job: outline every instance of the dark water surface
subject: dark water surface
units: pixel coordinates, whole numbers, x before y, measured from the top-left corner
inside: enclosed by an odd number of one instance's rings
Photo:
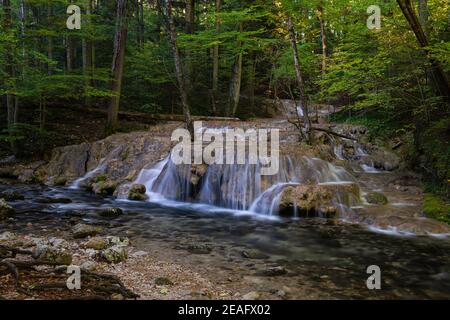
[[[25,200],[10,203],[18,211],[15,220],[0,225],[0,231],[6,230],[23,234],[48,235],[58,232],[68,232],[73,224],[80,222],[97,224],[106,227],[108,234],[127,235],[138,248],[192,267],[218,281],[226,277],[239,275],[241,280],[231,286],[238,290],[239,286],[268,292],[287,287],[292,290],[291,298],[304,298],[306,289],[311,291],[309,298],[450,298],[450,238],[444,238],[390,235],[369,231],[363,227],[338,221],[315,218],[293,220],[271,219],[199,205],[174,204],[170,207],[156,204],[118,201],[100,198],[81,191],[37,186],[0,185],[0,191],[15,190],[25,196]],[[370,265],[378,265],[382,272],[382,290],[368,290],[366,286],[366,268]],[[97,211],[107,207],[121,207],[126,214],[116,219],[101,218]],[[283,266],[288,272],[287,276],[269,277],[261,274],[270,266]],[[42,204],[40,198],[57,197],[70,198],[73,202],[69,204]],[[208,248],[206,254],[194,254],[192,248]],[[256,257],[243,256],[243,251],[257,253]]]

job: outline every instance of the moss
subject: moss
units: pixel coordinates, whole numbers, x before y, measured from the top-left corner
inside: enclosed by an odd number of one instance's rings
[[[370,192],[372,193],[368,193],[366,197],[368,203],[382,205],[386,205],[388,202],[388,200],[384,194],[376,192]]]
[[[97,176],[95,181],[98,183],[99,182],[105,182],[107,178],[107,175],[106,174],[102,174],[98,176]]]
[[[429,217],[450,224],[450,204],[445,202],[440,198],[433,194],[429,193],[424,195],[423,209],[424,213]]]

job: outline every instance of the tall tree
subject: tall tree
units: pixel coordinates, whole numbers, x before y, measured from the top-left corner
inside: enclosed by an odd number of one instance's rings
[[[185,123],[187,128],[191,133],[192,138],[193,136],[193,125],[191,117],[190,108],[188,100],[188,94],[187,94],[185,78],[180,55],[177,43],[177,36],[175,24],[173,17],[172,8],[172,0],[158,0],[158,7],[163,18],[165,26],[168,36],[171,47],[174,60],[176,77],[181,100]]]
[[[116,15],[116,22],[114,42],[114,49],[112,67],[111,74],[112,72],[112,90],[115,95],[110,98],[106,129],[107,132],[114,132],[118,126],[118,115],[120,103],[120,98],[122,86],[125,52],[127,39],[128,29],[129,0],[117,0]]]
[[[429,42],[428,38],[422,27],[418,18],[414,10],[412,5],[411,0],[397,0],[397,4],[398,3],[416,38],[420,46],[424,51],[426,53],[432,69],[434,83],[435,83],[438,93],[450,104],[450,81],[442,66],[439,61],[438,61],[430,55],[429,48],[428,49]]]
[[[306,94],[305,86],[303,78],[302,73],[298,51],[297,44],[297,38],[293,23],[292,22],[292,18],[288,15],[287,23],[294,59],[294,64],[298,89],[300,94],[301,106],[303,113],[305,129],[305,133],[309,144],[312,140],[311,129],[312,128],[309,115],[308,104],[308,98]]]
[[[317,16],[319,21],[320,27],[322,51],[322,71],[323,75],[326,71],[327,59],[327,43],[325,25],[324,12],[323,5],[321,2],[317,9]]]
[[[219,70],[219,44],[216,43],[213,48],[213,63],[212,86],[212,113],[215,115],[217,112],[216,104],[216,100],[218,97]],[[220,20],[218,14],[221,8],[221,0],[215,0],[215,11],[216,15],[215,20],[215,28],[217,35],[220,31]]]
[[[14,57],[14,45],[9,39],[6,43],[5,52],[5,70],[8,77],[6,85],[7,91],[6,98],[7,118],[7,122],[8,128],[11,135],[11,130],[17,120],[17,116],[18,98],[14,93],[16,85],[16,67]],[[10,0],[3,0],[2,4],[3,6],[3,19],[2,28],[4,33],[9,33],[12,29],[12,12],[11,4]],[[15,155],[18,151],[14,139],[11,139],[11,147]]]
[[[239,39],[237,46],[239,51],[235,60],[232,71],[232,77],[231,75],[229,94],[228,108],[226,114],[228,116],[232,115],[233,116],[235,115],[240,99],[240,95],[242,79],[242,75],[243,55],[242,49],[243,43]],[[241,21],[239,24],[239,30],[241,34],[243,30],[243,24]]]

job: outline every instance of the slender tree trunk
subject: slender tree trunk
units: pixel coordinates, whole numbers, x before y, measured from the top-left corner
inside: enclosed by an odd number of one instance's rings
[[[108,115],[106,129],[106,133],[112,133],[118,128],[118,116],[120,101],[124,63],[125,52],[128,29],[128,0],[117,0],[116,24],[116,28],[114,42],[114,49],[112,67],[112,90],[115,95],[110,99],[108,111]]]
[[[230,82],[229,99],[228,104],[228,108],[226,116],[230,116],[230,115],[234,116],[237,110],[240,98],[241,85],[242,79],[242,74],[243,54],[241,50],[242,46],[242,42],[238,42],[237,46],[240,51],[237,56],[234,63]],[[239,26],[240,32],[244,31],[243,30],[243,26],[242,21]]]
[[[213,64],[212,87],[212,112],[214,115],[217,114],[216,104],[218,96],[219,71],[219,45],[215,44],[213,48]],[[221,4],[221,0],[216,0],[215,3],[215,8],[216,14],[220,12]],[[216,17],[215,24],[216,33],[219,34],[220,30],[220,21],[218,17]]]
[[[177,37],[175,25],[173,18],[172,11],[172,0],[158,0],[158,8],[161,14],[165,21],[165,25],[168,35],[170,44],[172,49],[172,53],[174,58],[175,68],[176,77],[182,105],[183,113],[185,121],[186,128],[191,132],[191,136],[193,137],[193,126],[191,117],[187,91],[185,86],[186,84],[181,60],[180,55],[177,44]]]
[[[5,69],[8,77],[14,81],[13,84],[6,86],[10,89],[13,89],[16,85],[15,81],[16,75],[16,69],[14,61],[14,51],[13,44],[9,43],[6,44],[5,57]],[[16,107],[18,103],[18,98],[14,95],[10,93],[6,94],[7,121],[8,129],[10,129],[14,126],[17,116]],[[10,0],[3,0],[3,10],[4,14],[3,21],[3,29],[5,33],[11,30],[12,25],[12,21],[11,4]],[[18,152],[16,143],[11,139],[11,150],[16,156]],[[9,133],[12,135],[12,132]]]
[[[429,38],[429,20],[428,22],[429,17],[428,0],[418,0],[418,10],[419,20],[424,32],[426,37]]]
[[[48,35],[47,39],[48,43],[47,52],[47,57],[49,60],[49,64],[48,62],[47,69],[48,75],[52,75],[52,66],[51,62],[53,61],[53,37]],[[53,12],[52,1],[50,0],[48,1],[47,10],[47,23],[50,28],[51,25],[51,21],[53,16]]]
[[[294,68],[295,66],[297,84],[300,95],[301,102],[301,106],[303,113],[305,125],[305,132],[307,137],[308,143],[312,143],[311,128],[311,123],[309,115],[308,104],[308,98],[306,94],[304,82],[301,69],[300,62],[297,45],[297,40],[294,27],[292,21],[291,17],[288,17],[288,26],[294,58]]]
[[[450,81],[447,75],[443,69],[441,64],[435,59],[431,56],[428,48],[429,42],[427,37],[414,10],[410,0],[397,0],[397,4],[398,3],[416,38],[420,46],[426,54],[429,62],[430,62],[433,74],[433,78],[438,94],[445,98],[447,103],[450,103]]]
[[[317,10],[318,12],[318,18],[320,26],[321,34],[322,55],[322,74],[325,74],[326,70],[327,62],[327,43],[325,25],[324,15],[324,11],[322,6],[319,6]]]
[[[139,48],[142,50],[144,46],[144,31],[145,27],[144,20],[144,14],[143,1],[145,0],[135,0],[137,1],[136,6],[136,10],[137,30],[137,40]]]
[[[185,32],[187,34],[193,34],[194,30],[195,22],[195,0],[186,0],[185,21],[186,21]],[[189,92],[192,88],[193,67],[192,56],[192,51],[188,46],[185,51],[186,59],[186,74],[185,78],[186,84],[186,88]]]
[[[85,104],[89,106],[91,105],[91,99],[87,95],[87,88],[93,86],[93,44],[91,38],[90,40],[90,35],[83,37],[82,42],[83,68],[83,73],[85,81],[85,94],[86,94],[85,100]],[[92,0],[90,0],[86,6],[86,24],[89,29],[91,26],[91,20],[90,16],[92,12]]]

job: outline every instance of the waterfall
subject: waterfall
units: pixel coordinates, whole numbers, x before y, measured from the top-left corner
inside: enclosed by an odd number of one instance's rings
[[[95,176],[96,174],[101,172],[105,170],[107,165],[106,158],[102,158],[100,161],[98,166],[92,170],[87,172],[85,175],[75,180],[69,187],[71,189],[80,189],[82,183]]]
[[[280,199],[286,187],[302,184],[341,183],[354,183],[354,178],[344,169],[317,158],[303,157],[296,159],[289,156],[281,156],[280,161],[280,170],[275,176],[265,176],[261,174],[261,164],[219,164],[209,165],[202,177],[196,177],[196,165],[175,165],[171,160],[169,155],[150,168],[142,170],[134,183],[145,185],[150,202],[166,202],[170,200],[203,204],[229,209],[250,212],[267,215],[277,215]]]

